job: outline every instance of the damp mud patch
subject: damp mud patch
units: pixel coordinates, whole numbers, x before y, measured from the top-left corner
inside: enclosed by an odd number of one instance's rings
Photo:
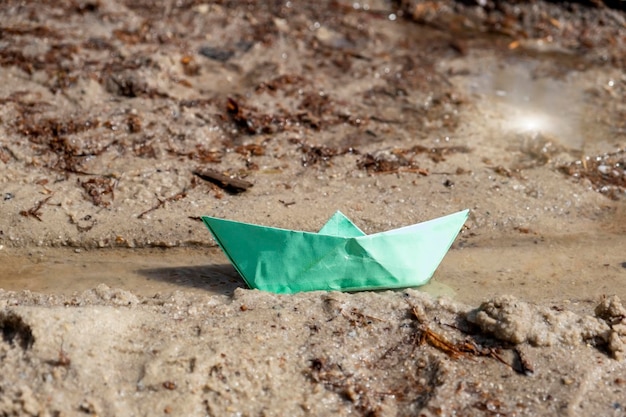
[[[2,332],[2,337],[4,342],[12,346],[18,346],[25,350],[31,348],[35,341],[31,327],[23,321],[22,317],[10,311],[5,312],[0,312],[0,328]]]

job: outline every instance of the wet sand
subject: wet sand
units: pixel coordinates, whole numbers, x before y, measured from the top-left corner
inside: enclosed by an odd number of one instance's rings
[[[610,293],[626,300],[626,286],[622,285],[626,272],[623,263],[626,240],[625,235],[605,234],[569,235],[556,238],[520,237],[483,242],[471,247],[453,247],[443,260],[430,282],[419,290],[435,297],[445,296],[469,305],[476,305],[488,298],[504,294],[514,294],[518,297],[540,303],[568,300],[574,302],[592,302]],[[195,294],[210,294],[232,296],[234,288],[245,288],[245,283],[228,261],[219,248],[182,248],[105,249],[45,248],[13,249],[0,251],[0,261],[4,267],[1,276],[2,289],[13,291],[26,290],[67,296],[90,289],[101,283],[113,288],[119,288],[141,296],[150,297],[158,293],[166,294],[179,290]]]
[[[346,415],[620,415],[624,411],[626,312],[619,299],[626,299],[625,141],[626,137],[625,14],[617,8],[542,3],[465,5],[452,2],[330,3],[326,5],[165,2],[159,5],[118,1],[37,3],[9,2],[0,12],[4,22],[0,63],[0,153],[2,196],[0,203],[0,414],[5,415]],[[368,234],[437,217],[469,207],[468,222],[428,286],[404,291],[275,295],[247,289],[197,217],[207,215],[300,230],[317,230],[336,209],[344,212]],[[254,184],[243,192],[207,181],[193,172],[209,169]]]

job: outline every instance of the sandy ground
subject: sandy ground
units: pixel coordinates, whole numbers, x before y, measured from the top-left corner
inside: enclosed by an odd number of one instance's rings
[[[144,2],[105,1],[7,2],[0,8],[0,185],[0,329],[0,415],[353,415],[624,415],[626,313],[617,296],[626,297],[626,206],[626,101],[626,17],[618,2],[607,6],[534,2],[329,2],[322,5],[292,2]],[[336,209],[344,212],[368,234],[417,222],[466,208],[471,217],[426,293],[413,290],[373,293],[316,293],[280,296],[245,289],[197,218],[204,214],[288,228],[317,230]],[[253,184],[245,190],[205,180],[208,171]]]
[[[273,415],[585,415],[597,412],[607,416],[623,414],[626,383],[622,359],[625,309],[616,300],[607,300],[594,312],[581,316],[555,306],[537,307],[511,297],[499,297],[475,310],[444,299],[437,301],[418,291],[349,294],[315,293],[281,296],[237,288],[233,297],[201,296],[177,292],[168,297],[144,298],[102,285],[72,298],[1,292],[3,337],[1,409],[4,415]]]

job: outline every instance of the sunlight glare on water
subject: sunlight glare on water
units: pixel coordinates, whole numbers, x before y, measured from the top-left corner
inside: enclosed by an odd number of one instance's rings
[[[549,116],[544,113],[540,113],[531,111],[523,111],[519,114],[511,118],[511,129],[524,133],[536,133],[549,131],[553,126],[553,122]]]
[[[505,133],[538,135],[536,134],[546,134],[555,139],[562,145],[571,150],[582,150],[587,139],[584,126],[585,113],[585,104],[583,94],[580,88],[567,80],[567,76],[560,78],[540,74],[538,62],[530,60],[519,60],[513,62],[495,63],[473,80],[471,88],[474,92],[481,94],[485,100],[482,109],[488,121],[499,131]]]

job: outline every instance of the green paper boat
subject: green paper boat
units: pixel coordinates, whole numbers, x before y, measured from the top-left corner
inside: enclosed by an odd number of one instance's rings
[[[283,229],[203,216],[203,220],[217,242],[236,269],[250,287],[271,292],[289,294],[303,291],[326,290],[356,291],[400,288],[421,286],[427,283],[445,255],[468,217],[468,209],[421,223],[384,232],[368,235],[363,232],[338,210],[318,233]]]

